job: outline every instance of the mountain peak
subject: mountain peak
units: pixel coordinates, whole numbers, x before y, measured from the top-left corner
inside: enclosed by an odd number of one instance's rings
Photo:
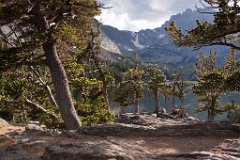
[[[165,22],[162,26],[154,29],[143,29],[138,32],[126,31],[121,31],[114,27],[104,25],[102,29],[104,34],[113,42],[117,45],[120,51],[123,55],[130,56],[137,52],[143,61],[150,61],[155,63],[168,64],[178,64],[185,63],[193,58],[197,59],[196,58],[197,54],[193,54],[193,49],[186,47],[178,47],[171,43],[171,39],[164,29],[169,26],[171,21],[174,21],[178,26],[184,30],[189,29],[196,27],[196,20],[212,22],[214,17],[212,15],[199,13],[197,10],[188,9],[183,12],[172,16],[171,16],[169,20]]]

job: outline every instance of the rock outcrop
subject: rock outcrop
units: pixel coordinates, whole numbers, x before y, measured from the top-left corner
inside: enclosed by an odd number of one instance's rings
[[[3,119],[1,117],[0,120],[0,127],[3,126],[9,125],[9,123]]]
[[[131,145],[124,143],[111,139],[106,139],[108,140],[97,142],[90,142],[78,143],[60,142],[47,147],[46,147],[43,155],[43,159],[46,160],[56,160],[54,159],[63,160],[116,160],[129,160],[142,159],[146,159],[150,157],[148,156],[151,156],[144,152],[144,150],[140,147],[135,145]]]
[[[159,118],[156,114],[141,114],[137,115],[129,114],[123,118],[123,123],[117,123],[84,127],[76,131],[62,131],[47,129],[37,123],[32,123],[23,128],[20,132],[12,130],[12,131],[0,136],[0,160],[7,160],[68,160],[137,160],[141,159],[148,160],[170,160],[174,159],[179,160],[202,159],[218,160],[222,159],[235,160],[240,158],[240,127],[227,123],[207,123],[189,120],[173,119],[175,120]],[[130,124],[125,123],[130,121]]]

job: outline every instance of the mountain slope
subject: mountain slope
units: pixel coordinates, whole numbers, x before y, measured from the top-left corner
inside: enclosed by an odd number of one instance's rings
[[[156,63],[173,64],[178,64],[186,60],[186,56],[195,57],[191,48],[184,47],[180,48],[172,44],[170,39],[168,35],[165,30],[165,27],[169,26],[170,22],[173,21],[183,29],[187,29],[192,28],[196,26],[196,19],[199,19],[201,21],[213,21],[212,15],[202,14],[198,13],[197,11],[193,11],[188,9],[180,15],[180,13],[171,17],[170,20],[165,22],[161,27],[153,29],[140,30],[139,32],[123,31],[117,29],[113,27],[104,25],[102,29],[103,33],[116,44],[124,55],[131,55],[136,52],[139,53],[140,58],[144,61],[148,61]]]
[[[178,26],[184,30],[190,29],[196,27],[196,20],[204,21],[213,22],[214,18],[212,15],[199,13],[198,11],[194,11],[190,9],[188,9],[182,13],[174,15],[160,27],[154,29],[150,29],[140,30],[139,32],[125,31],[118,30],[118,29],[111,26],[103,25],[102,31],[119,49],[122,55],[132,56],[134,53],[138,53],[141,60],[145,63],[153,63],[157,64],[170,66],[187,65],[191,66],[195,63],[197,59],[198,53],[203,52],[208,54],[210,50],[215,50],[217,53],[217,59],[219,63],[223,63],[226,55],[230,48],[221,46],[205,47],[197,51],[193,51],[193,48],[187,47],[178,47],[171,42],[171,39],[165,29],[167,27],[170,25],[171,21],[174,21]]]

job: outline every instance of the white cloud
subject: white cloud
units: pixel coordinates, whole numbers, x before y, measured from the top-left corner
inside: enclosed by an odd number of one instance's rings
[[[98,0],[106,5],[104,6],[110,6],[113,8],[102,10],[102,14],[96,19],[100,19],[104,24],[111,25],[118,28],[122,30],[126,30],[137,31],[141,29],[152,28],[160,27],[165,21],[169,19],[171,15],[176,14],[183,11],[188,8],[194,8],[196,4],[200,2],[197,0]]]
[[[161,10],[165,10],[165,11],[170,9],[170,8],[174,2],[173,0],[172,1],[168,0],[150,0],[150,6],[154,9]]]

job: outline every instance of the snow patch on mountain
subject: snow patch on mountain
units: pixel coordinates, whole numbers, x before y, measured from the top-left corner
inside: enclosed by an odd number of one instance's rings
[[[133,49],[126,47],[124,47],[126,50],[132,52],[130,51],[135,51]]]
[[[165,34],[159,34],[159,38],[164,38],[165,36]]]
[[[136,32],[131,32],[132,37],[135,37],[136,36]]]
[[[138,49],[142,49],[146,46],[140,44],[139,42],[138,33],[136,36],[136,39],[134,40],[135,41],[131,40],[133,43],[135,47],[140,48]]]

